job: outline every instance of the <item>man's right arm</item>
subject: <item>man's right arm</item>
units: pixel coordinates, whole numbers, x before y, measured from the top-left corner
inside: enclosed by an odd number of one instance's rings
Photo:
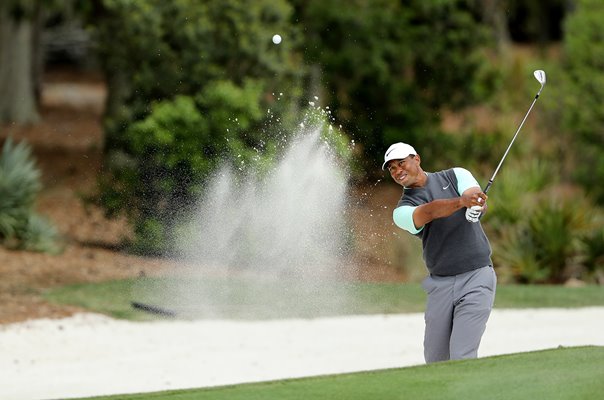
[[[425,225],[434,220],[439,218],[448,217],[461,208],[469,208],[476,205],[486,207],[487,196],[482,191],[477,182],[468,170],[460,168],[454,168],[458,182],[458,191],[462,192],[460,197],[445,199],[440,199],[417,206],[405,205],[397,207],[393,213],[393,217],[395,224],[401,228],[406,230],[413,234],[419,233]]]
[[[419,233],[425,225],[435,219],[449,216],[464,206],[463,196],[458,198],[435,200],[429,203],[423,204],[419,206],[401,206],[395,209],[393,213],[393,219],[396,225],[405,230],[413,234]]]
[[[427,203],[421,205],[416,208],[413,213],[413,222],[416,227],[422,227],[434,220],[439,218],[448,217],[461,208],[468,207],[469,201],[465,194],[459,197],[448,199],[440,199]]]
[[[408,206],[400,206],[394,210],[393,217],[395,224],[413,234],[419,233],[424,226],[430,222],[436,219],[450,216],[458,210],[465,207],[468,208],[474,205],[481,204],[476,201],[481,197],[486,197],[478,186],[467,190],[459,197],[448,199],[439,199],[416,207]]]

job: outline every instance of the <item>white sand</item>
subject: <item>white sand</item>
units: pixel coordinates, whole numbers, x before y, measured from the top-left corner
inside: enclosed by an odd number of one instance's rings
[[[143,323],[120,321],[93,314],[82,314],[62,320],[35,320],[22,323],[0,326],[0,398],[5,400],[34,399],[51,399],[178,389],[396,367],[422,364],[423,314],[361,316],[252,322],[216,321],[174,321]],[[480,357],[492,355],[568,346],[589,345],[604,345],[604,307],[578,309],[510,310],[494,310],[488,325],[480,351]]]

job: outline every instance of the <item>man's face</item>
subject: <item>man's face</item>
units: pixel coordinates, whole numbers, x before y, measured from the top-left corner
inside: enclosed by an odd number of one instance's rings
[[[388,163],[387,167],[393,180],[400,185],[406,187],[412,187],[417,186],[421,171],[420,164],[420,157],[417,155],[411,155],[403,159],[392,160]]]

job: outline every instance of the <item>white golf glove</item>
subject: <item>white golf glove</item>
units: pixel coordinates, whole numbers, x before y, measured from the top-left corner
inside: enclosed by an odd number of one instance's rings
[[[478,222],[482,213],[483,207],[481,206],[472,206],[471,208],[467,208],[466,211],[466,219],[470,222],[474,223]]]

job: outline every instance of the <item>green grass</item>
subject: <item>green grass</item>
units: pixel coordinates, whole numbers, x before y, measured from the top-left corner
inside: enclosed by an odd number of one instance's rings
[[[570,308],[594,306],[604,306],[604,286],[593,285],[575,288],[569,287],[550,285],[499,285],[497,289],[495,305],[496,308],[544,308],[549,307]]]
[[[516,354],[469,360],[447,362],[414,367],[335,375],[209,388],[140,394],[100,397],[97,399],[214,400],[285,400],[302,399],[325,400],[373,400],[377,399],[468,400],[524,400],[545,399],[552,400],[595,399],[600,398],[604,392],[604,347],[577,347]]]
[[[279,282],[246,281],[214,278],[195,281],[187,280],[186,285],[208,310],[214,310],[214,316],[242,319],[262,319],[292,317],[310,317],[338,315],[423,312],[426,296],[419,284],[385,284],[371,283],[325,284],[300,287]],[[76,305],[92,311],[106,314],[119,319],[144,320],[155,318],[131,307],[132,300],[177,310],[183,317],[198,317],[204,314],[195,315],[195,309],[185,305],[199,301],[190,299],[181,302],[180,308],[175,307],[174,296],[170,294],[170,288],[182,281],[164,278],[144,278],[133,280],[122,280],[93,284],[70,285],[49,290],[44,295],[51,302]],[[549,286],[499,285],[497,291],[495,308],[505,308],[560,307],[564,308],[594,306],[604,306],[604,286],[588,286],[577,288]]]

